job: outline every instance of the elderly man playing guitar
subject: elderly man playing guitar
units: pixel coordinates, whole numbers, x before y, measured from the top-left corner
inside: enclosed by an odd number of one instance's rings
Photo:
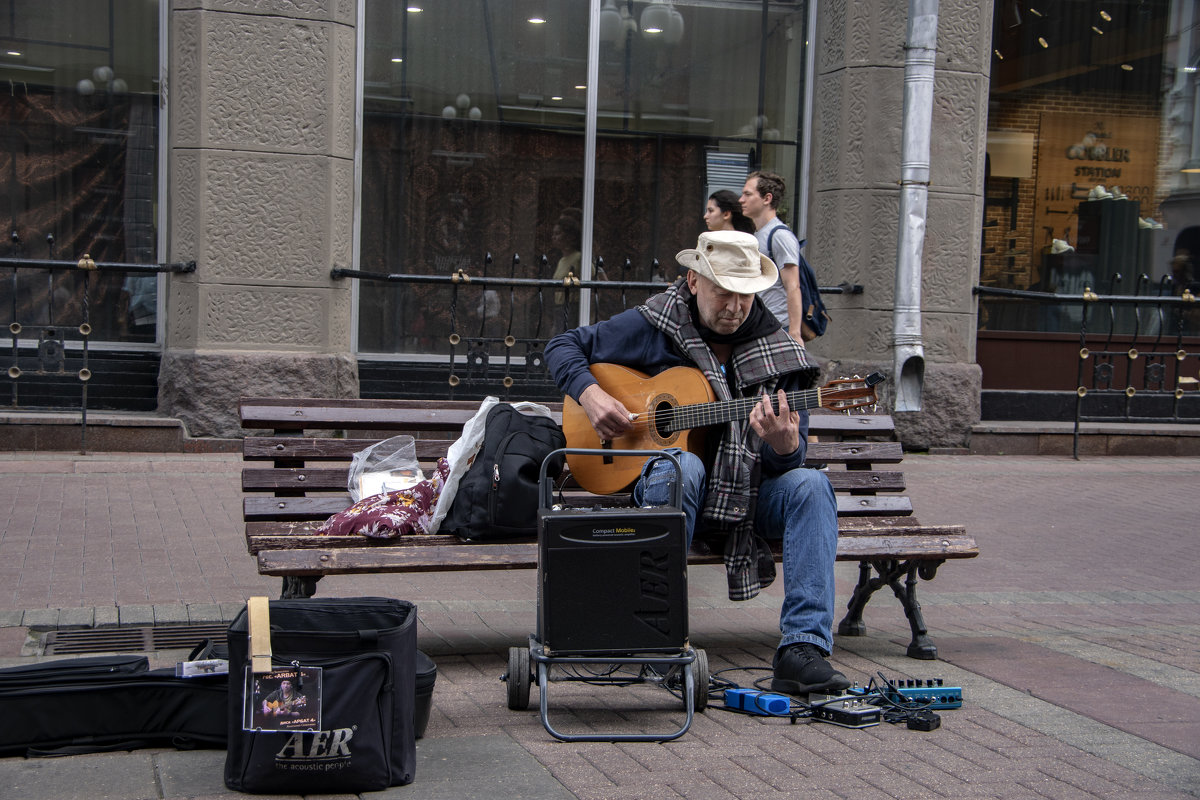
[[[545,360],[564,395],[564,425],[569,447],[590,446],[572,432],[572,409],[597,446],[619,449],[669,449],[679,457],[683,470],[683,503],[690,543],[695,532],[724,534],[730,598],[749,599],[774,578],[774,563],[763,537],[783,540],[782,568],[785,594],[780,617],[781,640],[773,660],[772,690],[793,694],[839,692],[850,682],[826,661],[833,647],[834,567],[838,534],[836,497],[824,472],[805,468],[809,408],[824,404],[820,390],[810,390],[818,369],[801,344],[788,335],[754,293],[775,284],[778,272],[772,260],[760,255],[754,235],[717,230],[701,234],[695,249],[682,250],[675,259],[689,271],[665,291],[610,319],[559,334],[547,344]],[[621,471],[622,458],[589,457],[571,460],[572,471],[585,487],[597,491],[581,473],[593,472],[600,491],[618,491],[632,484],[633,500],[640,505],[667,505],[676,474],[674,465],[662,458],[636,459],[633,472]],[[680,406],[676,399],[694,382],[699,405]],[[605,484],[605,469],[619,476]],[[689,440],[682,432],[697,429]]]

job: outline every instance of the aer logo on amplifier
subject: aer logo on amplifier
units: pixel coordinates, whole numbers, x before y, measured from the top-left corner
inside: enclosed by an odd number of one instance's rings
[[[667,612],[670,608],[669,595],[669,557],[664,554],[657,554],[645,551],[640,554],[639,569],[640,602],[634,614],[636,618],[661,633],[668,635],[672,633],[671,621]]]

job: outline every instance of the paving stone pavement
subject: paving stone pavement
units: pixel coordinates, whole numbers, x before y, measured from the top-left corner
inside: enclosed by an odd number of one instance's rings
[[[420,647],[435,658],[439,669],[429,729],[419,744],[416,782],[363,797],[408,798],[645,798],[1179,798],[1200,796],[1200,537],[1196,536],[1200,458],[957,456],[909,456],[904,463],[910,494],[922,522],[964,523],[980,544],[980,558],[945,564],[933,581],[921,584],[921,600],[941,661],[914,661],[903,654],[909,631],[895,599],[879,593],[867,608],[865,637],[837,637],[834,663],[861,684],[880,671],[891,677],[939,678],[964,690],[964,708],[942,712],[940,729],[925,733],[887,724],[860,730],[706,711],[678,741],[663,743],[565,743],[548,736],[535,710],[509,711],[502,681],[508,647],[525,644],[537,616],[534,571],[339,577],[322,580],[318,595],[387,595],[415,601],[420,609]],[[252,594],[277,595],[278,580],[259,576],[244,548],[237,456],[91,455],[5,453],[0,463],[0,667],[38,659],[44,631],[60,627],[228,620]],[[14,800],[230,797],[220,778],[224,752],[151,750],[50,759],[0,758],[0,797]],[[777,634],[779,586],[744,604],[727,601],[721,567],[701,567],[689,571],[690,639],[707,653],[711,670],[745,685],[764,674]],[[682,719],[682,704],[661,687],[552,684],[550,709],[556,725],[569,730],[635,731],[672,729]],[[838,566],[839,605],[844,605],[855,580],[855,565]],[[178,652],[151,653],[156,663],[170,663]]]

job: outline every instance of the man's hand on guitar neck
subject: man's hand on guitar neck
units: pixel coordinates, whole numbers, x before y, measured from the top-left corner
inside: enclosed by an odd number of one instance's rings
[[[789,409],[785,391],[777,391],[779,412],[775,412],[768,395],[764,392],[761,400],[751,412],[749,420],[753,429],[778,455],[785,456],[794,453],[800,444],[799,421],[798,413]]]
[[[596,383],[586,388],[579,397],[579,403],[587,415],[592,426],[603,441],[610,441],[619,437],[630,430],[638,415],[633,414],[618,400],[603,389]]]

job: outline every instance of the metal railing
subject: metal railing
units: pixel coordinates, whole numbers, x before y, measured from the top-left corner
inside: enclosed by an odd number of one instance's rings
[[[163,272],[187,273],[196,271],[196,261],[147,264],[95,261],[87,253],[75,261],[6,257],[0,257],[0,268],[11,269],[10,316],[7,328],[11,338],[11,352],[7,375],[11,382],[11,407],[20,408],[20,385],[22,377],[69,377],[73,374],[80,386],[80,405],[81,453],[87,453],[87,434],[88,382],[94,377],[89,364],[89,343],[93,334],[90,305],[93,273],[152,274]],[[32,316],[36,319],[45,319],[47,324],[36,324],[18,319],[19,274],[29,270],[45,272],[48,280],[45,295],[45,307],[36,309]],[[56,320],[55,308],[56,290],[54,280],[56,272],[81,272],[83,280],[79,298],[79,318],[67,320]],[[68,342],[79,347],[81,355],[81,366],[72,373],[66,370],[66,354]],[[33,368],[21,366],[20,351],[22,339],[26,342],[25,346],[36,351]],[[53,248],[53,238],[48,236],[48,244]],[[19,241],[14,233],[14,243]]]
[[[460,268],[448,275],[385,273],[336,268],[329,273],[333,279],[353,279],[376,283],[450,286],[447,379],[450,399],[463,383],[488,381],[493,354],[501,356],[503,376],[498,381],[505,394],[517,383],[540,385],[550,384],[550,379],[544,359],[544,347],[552,335],[543,335],[542,325],[545,315],[547,291],[563,295],[551,305],[557,307],[559,330],[570,328],[573,310],[578,304],[577,293],[586,290],[607,294],[620,292],[620,308],[629,308],[629,297],[636,293],[637,302],[668,287],[669,281],[646,281],[617,279],[583,280],[572,273],[563,279],[515,277],[521,256],[512,256],[510,276],[488,275],[494,259],[489,252],[482,262],[480,274],[474,275]],[[492,325],[506,330],[503,335],[486,335],[485,320],[481,318],[478,331],[466,332],[466,315],[460,314],[460,306],[484,302],[482,292],[505,288],[510,290],[507,317]],[[527,336],[513,333],[517,326],[514,290],[519,288],[535,289],[537,308],[535,328]],[[839,285],[818,287],[822,294],[862,294],[862,285],[844,283]],[[543,254],[538,260],[539,272],[550,272],[549,258]],[[634,265],[627,258],[619,269],[622,276],[630,274]],[[649,274],[662,274],[656,258],[650,263]],[[597,273],[605,274],[604,259],[596,258]],[[480,300],[464,296],[467,291],[480,291]]]
[[[1089,288],[1081,295],[1076,295],[976,286],[975,295],[1012,298],[1045,304],[1080,305],[1073,453],[1078,460],[1081,422],[1123,421],[1130,422],[1200,422],[1200,418],[1181,416],[1181,405],[1188,393],[1200,389],[1200,380],[1192,376],[1200,366],[1200,352],[1188,350],[1184,339],[1200,335],[1187,321],[1189,314],[1200,311],[1196,297],[1186,286],[1179,295],[1164,293],[1174,288],[1168,277],[1158,284],[1159,295],[1099,295]],[[1088,397],[1117,399],[1118,414],[1084,414],[1084,400]],[[1124,308],[1133,311],[1124,319],[1129,329],[1118,333],[1118,319]],[[1155,285],[1144,275],[1138,281],[1134,291]],[[1103,337],[1099,347],[1089,346],[1088,336]],[[1157,416],[1144,413],[1153,407],[1164,411]],[[1122,347],[1114,340],[1119,336],[1130,343]],[[1114,285],[1122,279],[1119,274],[1113,276]],[[1093,313],[1103,317],[1093,321]],[[1094,322],[1094,330],[1089,330],[1089,322]],[[1136,409],[1135,400],[1143,402]]]

